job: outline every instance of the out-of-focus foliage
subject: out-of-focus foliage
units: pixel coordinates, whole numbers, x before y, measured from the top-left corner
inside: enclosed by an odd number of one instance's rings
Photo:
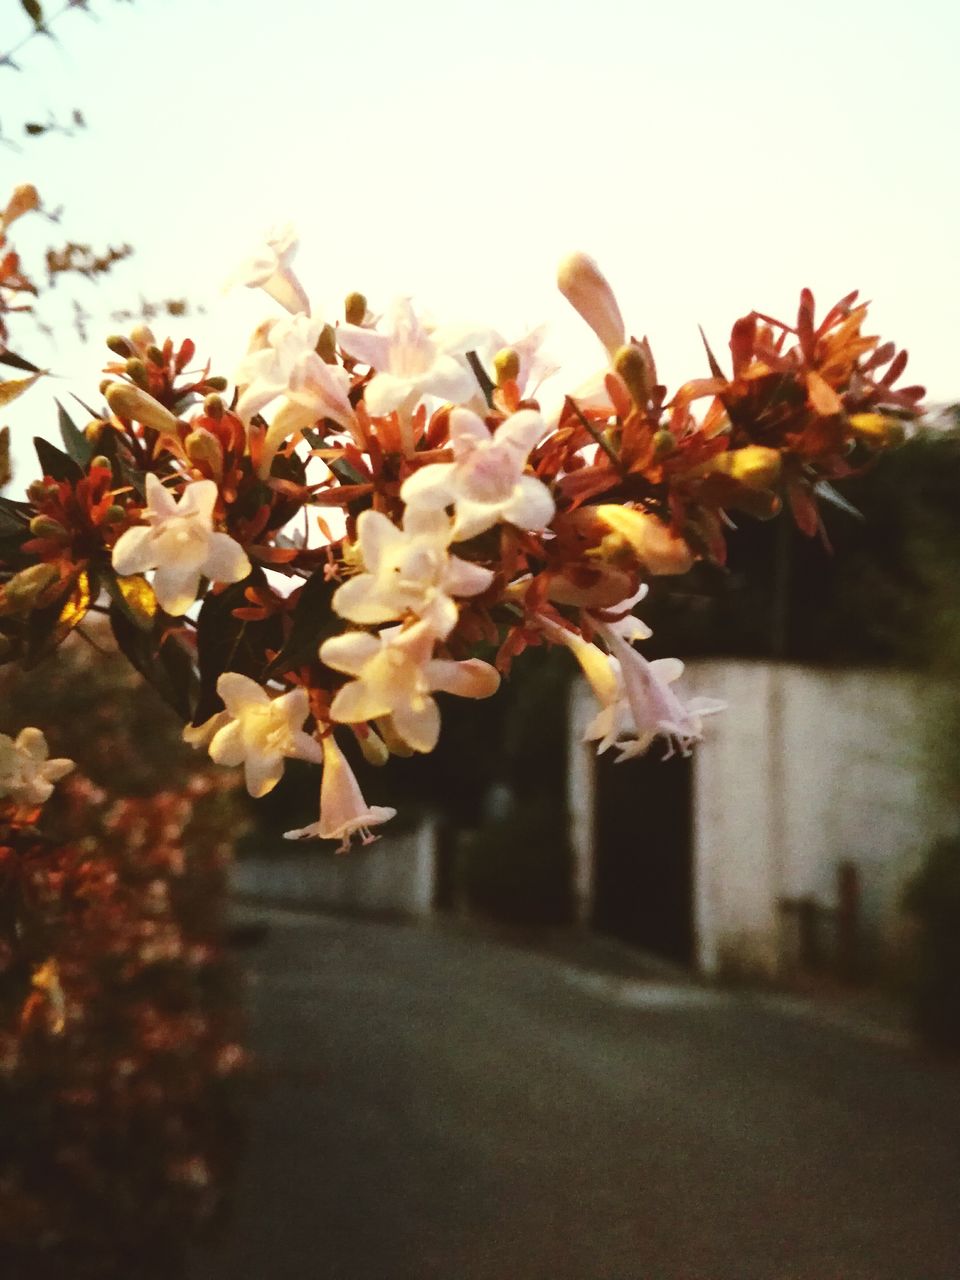
[[[2,690],[3,728],[43,722],[56,751],[77,758],[90,776],[70,775],[34,820],[0,821],[0,1251],[9,1280],[174,1276],[189,1238],[214,1223],[224,1203],[237,1150],[239,1085],[245,1060],[234,975],[222,941],[225,873],[242,816],[230,778],[184,757],[174,717],[117,655],[97,652],[75,637],[35,679]],[[110,784],[109,795],[90,778]]]
[[[960,837],[940,842],[931,849],[924,866],[909,884],[903,903],[915,920],[909,987],[912,1007],[917,1027],[930,1042],[943,1048],[960,1049]]]

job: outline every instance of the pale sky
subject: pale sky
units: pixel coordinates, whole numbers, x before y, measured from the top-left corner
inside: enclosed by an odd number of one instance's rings
[[[0,145],[0,188],[33,180],[51,205],[65,204],[64,233],[81,240],[134,242],[138,255],[99,291],[82,291],[96,331],[111,332],[110,310],[146,297],[186,295],[209,314],[168,326],[179,337],[188,331],[230,376],[253,326],[277,308],[246,290],[224,297],[219,286],[274,221],[293,220],[303,240],[296,267],[317,311],[336,319],[343,294],[361,288],[378,312],[398,293],[410,294],[439,321],[487,323],[511,337],[544,320],[550,325],[550,350],[571,367],[569,388],[599,364],[600,347],[554,290],[555,264],[573,247],[593,254],[616,289],[629,330],[650,337],[663,380],[673,387],[706,369],[696,325],[702,323],[722,359],[732,320],[754,308],[791,319],[801,286],[811,286],[822,309],[855,286],[874,301],[872,329],[911,349],[908,381],[924,381],[934,402],[960,398],[960,175],[958,171],[960,7],[937,0],[806,0],[802,5],[756,0],[643,2],[544,0],[377,0],[337,6],[311,0],[139,0],[133,5],[93,0],[99,23],[72,11],[55,24],[59,44],[36,38],[21,52],[21,74],[0,68],[0,125],[9,137],[23,120],[82,108],[90,127],[77,138],[26,141],[21,155]],[[23,324],[14,344],[96,396],[101,347],[65,340],[51,355]],[[52,383],[37,388],[7,416],[17,432],[43,428]],[[29,23],[11,0],[0,8],[0,50],[15,44]],[[18,244],[43,248],[57,230],[24,220]]]

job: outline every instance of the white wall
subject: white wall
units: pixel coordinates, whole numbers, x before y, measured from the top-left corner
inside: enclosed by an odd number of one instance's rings
[[[729,710],[707,720],[705,741],[696,749],[694,767],[695,914],[700,966],[706,973],[743,972],[774,977],[781,967],[782,945],[778,900],[811,895],[827,907],[835,905],[836,869],[841,860],[854,861],[861,875],[864,931],[881,950],[896,939],[901,888],[932,839],[951,829],[953,814],[937,795],[930,768],[928,726],[936,712],[936,692],[919,676],[879,671],[829,670],[782,664],[707,661],[689,664],[684,680],[687,690],[725,699]]]

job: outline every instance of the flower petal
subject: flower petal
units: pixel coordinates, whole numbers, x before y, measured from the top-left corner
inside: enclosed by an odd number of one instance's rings
[[[435,699],[425,698],[415,707],[409,703],[394,709],[392,718],[394,727],[403,739],[416,751],[427,754],[434,749],[439,738],[440,726],[440,714]]]
[[[392,606],[384,601],[378,591],[378,580],[371,574],[361,574],[343,583],[334,594],[331,602],[333,610],[347,620],[364,625],[373,625],[402,617],[403,610]]]
[[[393,709],[388,699],[372,690],[358,679],[346,685],[338,691],[331,704],[330,714],[332,719],[340,723],[359,723],[390,713]]]
[[[458,557],[450,557],[442,582],[443,590],[454,596],[469,597],[485,591],[491,584],[495,575],[493,570],[473,563]]]
[[[454,503],[455,491],[453,484],[455,463],[433,463],[422,467],[405,480],[400,491],[401,500],[409,506],[425,507],[432,510],[442,509]]]
[[[264,708],[270,705],[270,695],[252,678],[237,672],[224,672],[217,680],[217,693],[223,701],[227,711],[233,717],[239,719],[244,713],[257,708]]]
[[[366,569],[375,574],[385,551],[403,544],[405,540],[403,532],[383,513],[371,510],[367,510],[361,513],[357,521],[357,536]]]
[[[364,399],[368,412],[375,417],[384,416],[398,408],[416,391],[416,387],[411,384],[410,380],[387,372],[377,373],[366,387],[364,393]]]
[[[226,766],[236,766],[243,763],[246,754],[244,744],[241,724],[239,720],[232,720],[217,731],[211,740],[209,746],[209,755],[215,763]]]
[[[196,600],[199,586],[200,572],[190,567],[185,569],[177,565],[164,565],[157,568],[153,586],[159,604],[165,611],[173,616],[183,616]]]
[[[555,503],[550,491],[544,483],[532,476],[522,475],[512,496],[502,509],[502,519],[522,529],[536,531],[544,529],[551,521],[555,512]]]
[[[246,578],[251,572],[251,563],[246,553],[239,543],[225,533],[214,532],[209,535],[207,555],[202,567],[203,573],[214,582],[229,583],[237,583]]]
[[[162,483],[154,473],[148,471],[145,482],[145,490],[147,505],[151,514],[163,520],[179,513],[176,498]]]
[[[431,659],[423,666],[424,674],[431,689],[450,693],[458,696],[478,699],[491,697],[500,686],[500,675],[492,665],[479,659],[470,659],[462,661],[453,661],[442,659]]]
[[[118,575],[125,576],[143,572],[157,566],[157,552],[152,536],[153,530],[144,524],[127,529],[116,542],[112,554],[112,565]]]
[[[284,769],[284,758],[278,754],[268,754],[254,753],[246,757],[245,764],[245,781],[248,793],[254,798],[261,798],[274,788],[282,777]]]
[[[192,515],[201,519],[208,527],[211,523],[218,496],[217,484],[211,480],[200,480],[189,483],[185,488],[176,512],[178,516]]]
[[[333,669],[352,675],[358,675],[369,661],[380,653],[382,643],[377,637],[361,631],[351,631],[324,641],[319,650],[320,661]]]
[[[348,324],[340,324],[336,330],[339,347],[350,357],[363,363],[376,370],[384,370],[388,368],[389,362],[390,340],[387,336],[365,328]]]

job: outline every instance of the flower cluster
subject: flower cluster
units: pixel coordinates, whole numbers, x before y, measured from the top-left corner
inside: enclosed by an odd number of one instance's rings
[[[729,374],[707,349],[708,374],[669,392],[659,381],[650,343],[631,336],[612,289],[592,260],[575,253],[560,266],[559,287],[599,340],[597,377],[548,413],[538,386],[556,372],[540,354],[540,331],[508,344],[493,329],[433,326],[403,297],[376,319],[361,293],[350,294],[339,317],[317,311],[294,270],[295,236],[283,228],[240,270],[236,282],[264,291],[279,308],[255,331],[228,398],[226,380],[191,366],[194,344],[158,344],[147,329],[111,339],[103,414],[81,430],[60,415],[66,452],[41,446],[42,475],[23,502],[1,503],[0,657],[36,661],[94,607],[107,611],[119,646],[190,722],[185,734],[220,764],[243,766],[249,793],[259,797],[275,786],[291,756],[322,767],[320,819],[290,837],[368,838],[393,811],[365,803],[343,748],[351,736],[367,761],[435,749],[441,728],[441,694],[480,699],[493,695],[515,656],[530,646],[562,645],[584,668],[599,704],[588,738],[628,759],[661,737],[669,750],[688,751],[717,702],[683,698],[676,660],[647,661],[634,646],[649,633],[633,612],[652,576],[684,573],[698,560],[723,561],[730,512],[771,518],[785,505],[808,534],[819,529],[818,501],[829,487],[899,439],[919,410],[922,388],[896,386],[907,357],[864,331],[866,307],[851,293],[818,320],[807,290],[793,325],[753,311],[732,326]]]

